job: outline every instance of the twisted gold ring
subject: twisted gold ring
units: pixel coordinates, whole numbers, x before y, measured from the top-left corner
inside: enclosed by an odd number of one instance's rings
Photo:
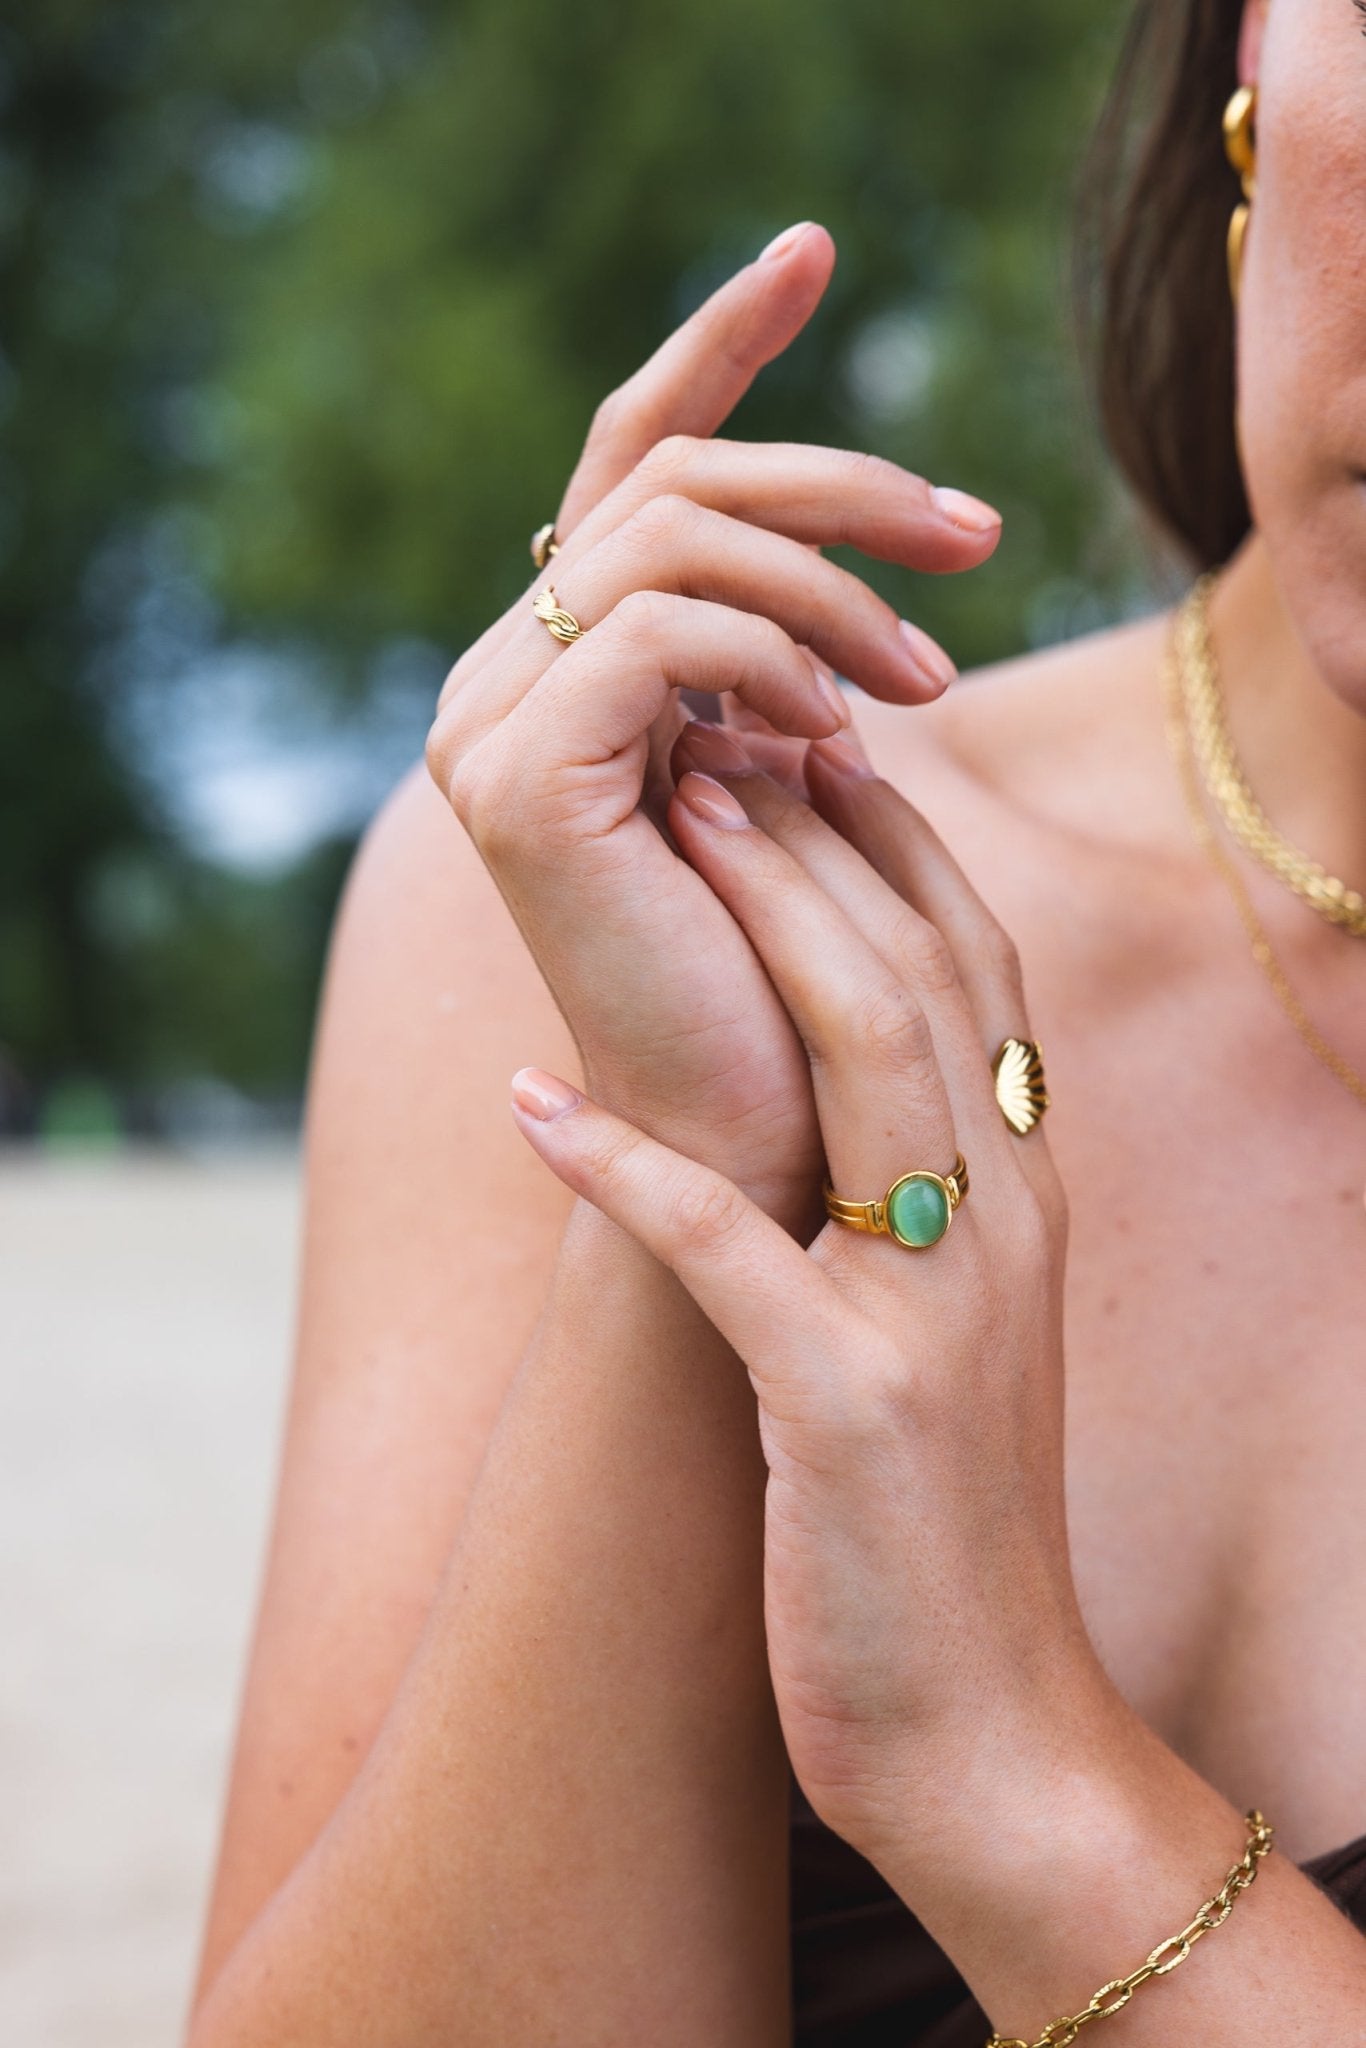
[[[915,1170],[897,1178],[883,1197],[861,1202],[837,1195],[827,1180],[823,1189],[827,1216],[858,1231],[889,1235],[906,1248],[919,1249],[935,1244],[946,1234],[954,1213],[969,1192],[968,1166],[959,1152],[951,1171],[944,1175],[928,1170]]]
[[[567,643],[582,637],[584,629],[574,615],[558,605],[553,586],[548,586],[534,597],[532,607],[535,616],[545,624],[552,635],[559,641]]]

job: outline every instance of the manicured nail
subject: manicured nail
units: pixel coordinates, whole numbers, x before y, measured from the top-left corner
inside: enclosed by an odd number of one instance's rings
[[[841,774],[852,779],[876,779],[874,770],[854,744],[842,734],[812,742],[809,753],[814,753],[826,764]]]
[[[842,728],[851,724],[851,714],[843,692],[832,679],[817,672],[815,679],[817,691],[823,701],[838,720]]]
[[[918,674],[938,691],[942,691],[959,674],[956,666],[945,650],[925,632],[908,619],[901,619],[899,629],[913,665]]]
[[[585,1098],[566,1083],[543,1070],[528,1066],[513,1075],[511,1085],[512,1099],[518,1108],[537,1121],[549,1122],[577,1108]]]
[[[707,775],[689,771],[680,778],[677,785],[677,793],[690,810],[704,821],[727,830],[738,830],[748,827],[749,819],[743,807],[731,793]]]
[[[701,770],[713,775],[741,775],[752,772],[753,763],[742,743],[728,730],[712,721],[694,720],[684,726],[678,742],[687,760]]]
[[[803,221],[779,233],[760,253],[758,261],[771,260],[782,257],[792,248],[812,224],[810,221]]]
[[[930,495],[945,519],[958,528],[975,533],[983,533],[1002,524],[1000,513],[985,502],[953,487],[933,486]]]

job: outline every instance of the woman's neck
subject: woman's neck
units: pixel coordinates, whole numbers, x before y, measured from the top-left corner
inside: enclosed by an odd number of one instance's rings
[[[1306,854],[1354,888],[1366,891],[1366,712],[1352,707],[1326,685],[1308,654],[1285,607],[1264,542],[1254,530],[1221,574],[1211,607],[1211,629],[1232,739],[1252,790],[1273,824]]]

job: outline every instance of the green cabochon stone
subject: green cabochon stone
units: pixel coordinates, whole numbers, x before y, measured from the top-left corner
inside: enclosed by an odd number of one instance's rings
[[[930,1181],[906,1180],[893,1191],[887,1206],[887,1221],[894,1236],[903,1243],[913,1247],[925,1247],[937,1241],[948,1228],[950,1213],[948,1198],[942,1188]]]

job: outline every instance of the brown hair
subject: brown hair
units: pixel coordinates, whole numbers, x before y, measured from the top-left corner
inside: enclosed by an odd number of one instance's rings
[[[1252,523],[1234,435],[1234,328],[1225,257],[1226,224],[1241,191],[1222,147],[1222,110],[1234,86],[1242,0],[1138,0],[1125,34],[1113,78],[1079,172],[1073,285],[1083,348],[1092,363],[1100,420],[1111,451],[1145,508],[1201,569],[1224,562]]]

